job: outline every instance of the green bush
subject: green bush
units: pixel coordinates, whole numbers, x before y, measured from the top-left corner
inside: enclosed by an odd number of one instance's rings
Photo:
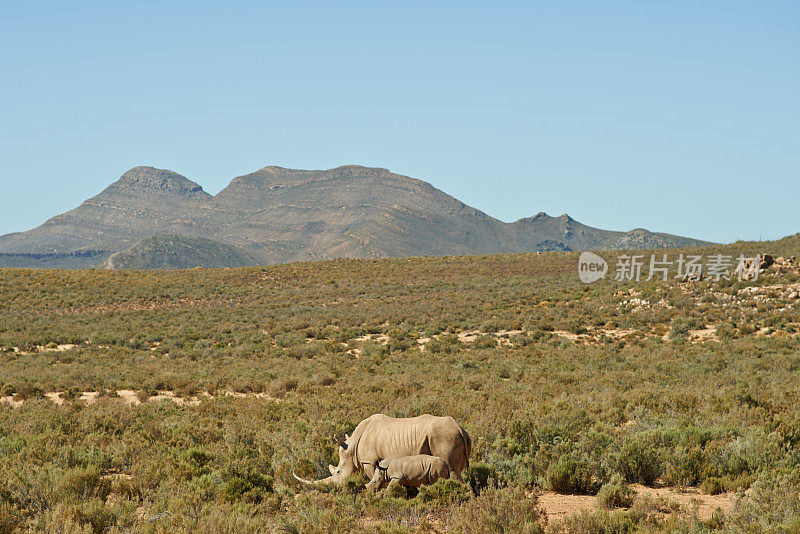
[[[211,461],[213,457],[202,447],[194,447],[187,450],[186,455],[187,460],[194,465],[201,467],[205,467]]]
[[[632,438],[627,440],[620,451],[616,469],[630,483],[639,483],[647,485],[651,485],[660,477],[664,470],[663,462],[658,451],[652,443],[647,443],[636,438]]]
[[[359,493],[365,488],[366,482],[365,478],[363,474],[359,472],[352,475],[345,480],[342,486],[343,491],[351,495],[356,495]]]
[[[504,488],[505,489],[488,488],[480,495],[451,510],[446,520],[447,531],[466,533],[484,534],[513,532],[518,533],[543,533],[543,519],[537,507],[536,499],[528,497],[522,487]]]
[[[483,462],[473,462],[462,474],[463,478],[467,481],[472,490],[474,495],[478,495],[484,490],[491,486],[498,487],[500,477],[496,468]]]
[[[630,507],[633,503],[635,494],[634,490],[630,487],[619,474],[612,476],[610,481],[602,486],[598,492],[597,497],[598,506],[605,509],[624,508]]]
[[[387,496],[398,499],[405,499],[408,495],[406,487],[399,484],[392,484],[387,487],[385,492]]]
[[[25,515],[17,506],[9,502],[0,499],[0,534],[11,534],[22,531],[25,524]]]
[[[790,477],[778,475],[768,475],[758,480],[752,487],[749,498],[739,503],[729,515],[729,523],[735,527],[737,532],[764,532],[770,524],[779,528],[769,530],[776,532],[800,532],[800,485]]]
[[[426,350],[434,354],[451,354],[459,351],[461,346],[457,336],[453,335],[444,335],[444,334],[437,338],[433,338],[426,344]]]
[[[690,330],[700,328],[702,325],[698,319],[694,317],[679,316],[672,320],[670,327],[669,336],[672,341],[681,341],[687,338]]]
[[[110,489],[110,482],[106,479],[102,477],[100,471],[95,467],[82,468],[78,467],[67,470],[63,473],[56,488],[56,495],[60,500],[69,501],[83,501],[88,500],[94,497],[104,499],[108,496]]]
[[[497,346],[497,339],[494,335],[486,334],[475,337],[477,338],[470,343],[470,348],[481,349],[489,348],[493,348]]]
[[[434,503],[441,506],[451,506],[469,500],[471,493],[469,488],[465,483],[450,479],[439,479],[435,484],[421,486],[416,499],[424,503]]]
[[[546,484],[549,490],[561,493],[595,493],[599,487],[598,481],[595,475],[595,471],[585,459],[578,459],[569,454],[565,454],[560,457],[557,462],[550,465],[547,470],[545,477]]]
[[[258,472],[238,472],[234,471],[232,475],[225,483],[223,489],[223,494],[227,499],[232,501],[243,500],[250,502],[260,502],[266,494],[273,492],[273,478]]]
[[[725,486],[722,480],[716,477],[709,477],[703,481],[700,487],[701,491],[706,494],[711,495],[716,495],[725,492]]]
[[[547,534],[632,534],[637,531],[637,524],[630,515],[623,512],[610,512],[603,510],[592,512],[585,510],[580,513],[567,517],[561,521],[549,524],[546,530]]]
[[[274,339],[276,346],[284,348],[291,347],[301,345],[305,343],[305,339],[297,334],[293,332],[289,332],[276,335]]]
[[[666,467],[664,478],[664,482],[670,485],[687,486],[692,486],[697,484],[704,479],[710,468],[707,463],[702,450],[699,446],[694,446],[690,448],[678,447],[673,451]]]
[[[82,525],[88,525],[94,534],[100,534],[107,531],[116,524],[117,516],[114,510],[106,506],[101,499],[93,498],[72,507],[72,513],[75,520]]]
[[[195,477],[201,476],[211,471],[210,464],[212,460],[212,456],[202,447],[194,447],[187,450],[183,455],[176,469],[176,475],[180,478],[190,480]]]

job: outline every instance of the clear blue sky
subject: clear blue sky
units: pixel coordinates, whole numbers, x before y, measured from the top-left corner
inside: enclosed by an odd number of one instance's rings
[[[545,211],[554,216],[566,212],[585,224],[619,230],[641,227],[719,241],[782,237],[800,229],[800,1],[645,1],[602,1],[402,3],[200,2],[4,2],[0,9],[0,234],[28,229],[96,194],[133,165],[149,165],[178,171],[215,194],[236,176],[273,164],[293,168],[329,168],[349,163],[383,167],[424,180],[501,220],[511,221]]]

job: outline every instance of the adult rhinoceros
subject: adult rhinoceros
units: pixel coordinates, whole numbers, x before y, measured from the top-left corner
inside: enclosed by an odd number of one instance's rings
[[[339,445],[339,466],[328,466],[332,476],[316,481],[305,480],[294,475],[296,479],[306,484],[327,483],[341,483],[354,473],[363,470],[368,477],[372,478],[376,464],[385,459],[423,454],[437,456],[446,462],[450,469],[450,478],[460,480],[462,470],[468,466],[468,460],[471,453],[471,439],[465,430],[451,417],[440,417],[427,414],[411,418],[395,418],[376,413],[359,423],[351,436],[345,435],[345,439],[336,441]]]

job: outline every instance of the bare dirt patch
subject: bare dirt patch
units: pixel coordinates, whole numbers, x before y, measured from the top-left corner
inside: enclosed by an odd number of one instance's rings
[[[732,510],[735,502],[735,493],[727,493],[712,495],[704,494],[696,487],[687,487],[682,492],[675,488],[651,488],[636,484],[632,486],[638,495],[648,495],[655,498],[663,498],[668,501],[678,503],[681,507],[681,512],[692,513],[697,509],[697,517],[702,520],[709,520],[718,508],[727,513]]]
[[[635,329],[615,328],[603,328],[597,330],[597,332],[608,337],[616,339],[623,338],[636,333],[637,332]]]
[[[696,513],[698,518],[702,520],[709,520],[718,508],[727,513],[732,510],[735,500],[735,494],[727,493],[716,495],[709,495],[701,493],[697,487],[689,487],[681,491],[675,488],[653,488],[635,484],[631,486],[638,496],[646,496],[656,499],[662,499],[667,502],[677,504],[680,513],[691,514]],[[582,495],[560,494],[552,492],[545,492],[539,496],[538,503],[550,522],[558,521],[579,513],[598,509],[597,497],[592,495]]]
[[[87,405],[91,405],[95,403],[99,395],[99,392],[83,392],[79,398],[79,400],[86,402]]]
[[[32,348],[36,350],[23,350],[18,347],[9,347],[13,353],[21,355],[30,355],[45,352],[64,352],[75,348],[80,345],[74,344],[59,344],[54,346],[46,346],[38,345]]]
[[[141,400],[137,397],[137,392],[133,390],[129,390],[125,389],[125,390],[117,390],[117,396],[121,398],[126,404],[132,405],[136,405],[141,404]]]
[[[389,340],[389,336],[385,334],[365,334],[365,335],[354,338],[353,341],[360,342],[372,341],[376,341],[382,344],[387,344]]]
[[[457,336],[458,340],[462,342],[470,342],[475,341],[480,334],[480,332],[476,330],[472,331],[463,331],[458,333]]]
[[[64,401],[64,400],[61,396],[61,392],[49,392],[44,394],[44,396],[50,400],[52,402],[57,405],[63,405]]]
[[[706,325],[706,327],[702,329],[692,330],[689,331],[689,335],[691,342],[696,343],[701,343],[709,341],[719,341],[717,334],[717,328],[713,325]]]
[[[587,339],[589,337],[584,334],[580,335],[574,333],[561,330],[555,330],[551,332],[554,333],[553,334],[571,341],[578,341],[583,335],[583,339]]]
[[[372,341],[380,343],[382,345],[387,345],[390,339],[388,335],[384,334],[366,334],[352,339],[352,343],[358,343],[362,344],[366,342]],[[358,359],[362,353],[362,348],[358,347],[354,347],[346,351],[357,359]]]
[[[568,495],[551,492],[545,492],[538,497],[538,506],[543,510],[547,517],[549,523],[555,521],[563,519],[580,513],[585,510],[593,510],[597,508],[597,500],[596,496],[586,495]]]
[[[20,400],[19,401],[15,400],[13,396],[4,396],[0,398],[0,404],[6,404],[12,408],[16,408],[21,407],[24,401]]]

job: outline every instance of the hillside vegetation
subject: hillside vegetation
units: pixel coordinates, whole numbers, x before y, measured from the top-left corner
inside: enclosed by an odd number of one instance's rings
[[[258,265],[258,261],[241,248],[205,238],[175,235],[149,237],[138,242],[128,249],[111,255],[102,266],[111,269],[183,269],[199,267],[215,268],[253,266]]]
[[[798,350],[800,274],[795,263],[781,260],[752,281],[731,280],[620,282],[612,280],[616,252],[603,253],[612,271],[606,279],[586,286],[577,279],[577,252],[493,256],[334,261],[236,269],[164,271],[0,270],[0,531],[189,532],[323,532],[351,530],[489,532],[708,532],[796,531],[800,523],[800,354]],[[426,413],[453,416],[473,437],[473,454],[465,486],[444,480],[413,495],[366,495],[357,476],[339,489],[314,492],[299,486],[291,476],[322,477],[337,457],[330,434],[348,432],[373,412],[405,417]],[[785,258],[800,255],[800,236],[777,241],[655,253],[752,254],[765,252]],[[576,515],[553,516],[547,509],[548,498],[597,494],[597,505]],[[717,496],[731,505],[703,514],[688,498],[678,503],[656,493],[664,485],[675,495]]]

